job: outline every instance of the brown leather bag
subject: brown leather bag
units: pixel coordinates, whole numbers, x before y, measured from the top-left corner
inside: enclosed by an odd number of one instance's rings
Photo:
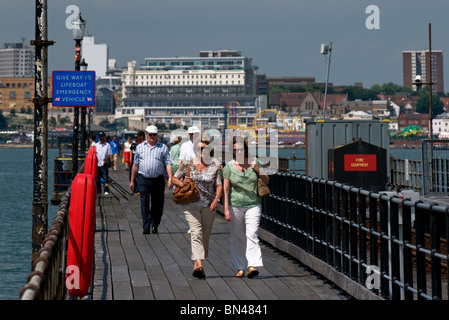
[[[262,178],[258,177],[257,184],[257,190],[259,197],[264,197],[269,195],[270,194],[270,190],[268,186],[263,182]]]
[[[177,204],[186,204],[192,202],[194,202],[198,200],[198,189],[193,180],[189,180],[191,181],[185,185],[186,186],[180,187],[176,186],[173,192],[173,201]],[[186,177],[190,177],[190,164],[187,164],[187,173]]]

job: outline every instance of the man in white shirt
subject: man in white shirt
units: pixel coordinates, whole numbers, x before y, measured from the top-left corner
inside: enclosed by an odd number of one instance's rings
[[[179,165],[180,165],[182,161],[189,160],[195,158],[195,154],[193,148],[193,143],[194,135],[196,136],[200,134],[200,130],[196,126],[192,126],[188,128],[188,132],[190,137],[190,140],[182,144],[180,150],[179,161]]]
[[[112,154],[112,150],[110,144],[106,142],[106,135],[103,131],[99,135],[99,142],[95,143],[96,149],[96,153],[98,162],[97,181],[97,193],[101,193],[101,179],[103,179],[104,185],[104,194],[107,195],[109,194],[109,188],[107,187],[108,179],[108,159]]]
[[[130,185],[131,191],[136,191],[134,183],[136,176],[141,199],[141,210],[143,230],[143,234],[154,233],[158,234],[158,228],[163,214],[164,204],[164,194],[165,182],[164,175],[166,171],[168,175],[168,189],[172,188],[171,179],[173,174],[172,169],[172,162],[168,148],[164,143],[157,140],[158,130],[156,126],[151,125],[146,128],[146,133],[147,139],[136,147]]]

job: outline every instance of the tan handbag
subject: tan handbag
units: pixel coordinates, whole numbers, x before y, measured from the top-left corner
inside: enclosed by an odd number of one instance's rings
[[[269,195],[270,194],[270,190],[267,184],[264,183],[264,182],[260,176],[258,176],[257,185],[257,190],[259,197],[264,197]]]
[[[193,180],[190,180],[190,182],[184,186],[180,187],[176,186],[173,192],[173,201],[177,204],[186,204],[192,202],[194,202],[198,200],[198,189]],[[187,164],[187,173],[186,177],[190,177],[190,164]]]

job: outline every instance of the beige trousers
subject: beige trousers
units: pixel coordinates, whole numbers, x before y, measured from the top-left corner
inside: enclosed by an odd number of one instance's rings
[[[201,208],[193,207],[189,207],[184,213],[190,229],[191,233],[191,259],[194,261],[199,259],[203,260],[207,257],[208,253],[209,244],[209,240],[212,229],[213,223],[216,216],[216,211],[210,211],[209,207]]]
[[[113,154],[111,158],[112,166],[113,170],[117,170],[117,164],[118,158],[118,154]]]

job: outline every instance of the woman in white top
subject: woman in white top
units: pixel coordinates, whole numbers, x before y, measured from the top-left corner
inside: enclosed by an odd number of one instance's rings
[[[131,165],[131,158],[132,154],[131,147],[132,143],[131,136],[129,136],[128,135],[127,140],[124,144],[124,152],[125,164],[126,170],[130,170],[129,169]]]

